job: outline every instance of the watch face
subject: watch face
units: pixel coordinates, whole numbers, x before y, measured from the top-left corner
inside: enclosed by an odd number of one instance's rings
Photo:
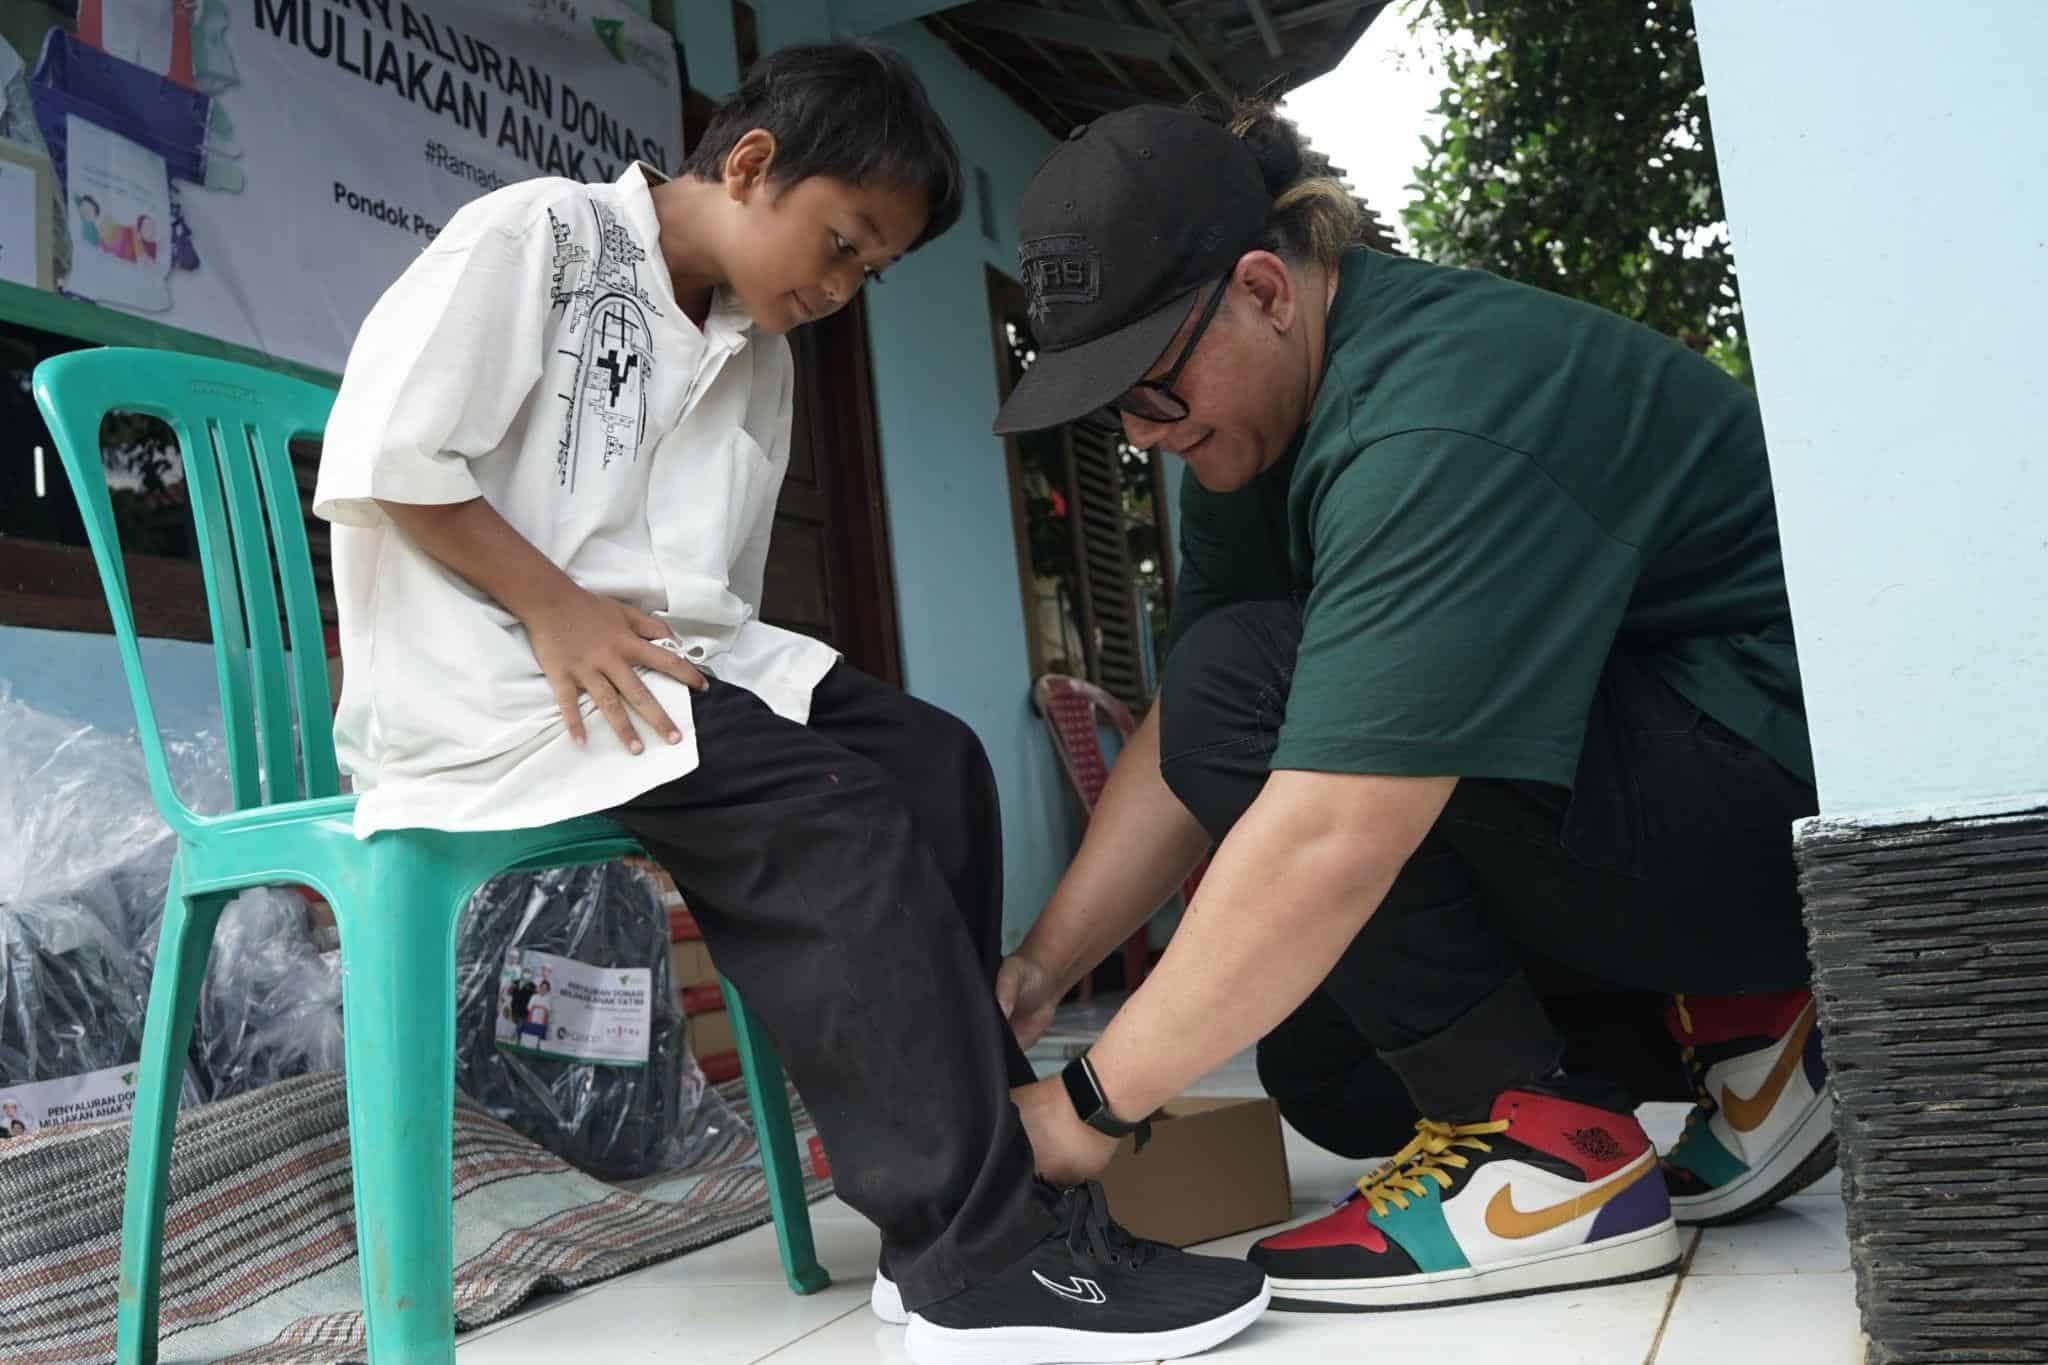
[[[1062,1079],[1069,1098],[1077,1114],[1084,1122],[1094,1126],[1103,1113],[1104,1104],[1082,1057],[1076,1057],[1062,1070]]]

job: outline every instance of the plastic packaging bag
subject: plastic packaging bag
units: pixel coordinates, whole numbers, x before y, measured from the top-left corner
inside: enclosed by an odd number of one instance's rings
[[[0,831],[0,904],[60,895],[95,912],[119,941],[152,960],[157,932],[176,840],[154,806],[139,745],[132,733],[116,735],[39,710],[14,698],[0,685]],[[230,784],[219,739],[201,735],[164,740],[174,783],[182,799],[197,812],[218,812],[230,806]]]
[[[0,1086],[52,1079],[135,1062],[176,839],[155,809],[140,748],[133,734],[114,735],[30,707],[0,690],[0,830],[0,932],[7,976],[0,983]],[[304,900],[295,893],[267,889],[247,893],[222,912],[192,1051],[205,1065],[187,1075],[187,1097],[217,1099],[305,1071],[340,1066],[339,968],[312,941]],[[222,745],[208,736],[165,737],[174,784],[187,804],[202,812],[227,809],[231,794]]]
[[[491,1113],[585,1171],[605,1179],[626,1180],[681,1168],[742,1122],[705,1079],[687,1045],[684,1020],[670,980],[667,916],[647,875],[618,863],[502,876],[484,884],[467,908],[457,938],[457,1084]],[[635,1003],[646,991],[644,1035],[623,1023],[635,1010],[623,1007],[611,1016],[592,1011],[594,997]],[[617,1048],[616,1041],[595,1036],[613,1028],[645,1062],[579,1060],[577,1054]]]
[[[143,1017],[133,972],[133,955],[113,935],[90,907],[58,898],[0,905],[0,1068],[0,1088],[72,1076],[134,1062],[140,1054]]]
[[[242,894],[223,911],[216,933],[208,979],[202,990],[194,1051],[207,1100],[220,1100],[309,1072],[343,1069],[340,955],[319,949],[303,895],[283,889],[263,888]]]

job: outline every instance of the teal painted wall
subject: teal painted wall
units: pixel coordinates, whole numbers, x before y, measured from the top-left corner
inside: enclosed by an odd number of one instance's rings
[[[2048,40],[2048,7],[2016,1],[1960,8],[1881,0],[1845,9],[1819,0],[1698,0],[1696,8],[1715,138],[1766,427],[1824,818],[1873,824],[2048,807],[2048,592],[2048,383],[2042,379],[2041,303],[2048,294],[2048,195],[2038,163],[2048,112],[2040,55]]]
[[[112,635],[0,627],[0,691],[37,709],[117,733],[134,730],[135,720]],[[188,735],[201,731],[220,732],[219,696],[210,645],[145,638],[141,652],[159,725],[167,735]]]

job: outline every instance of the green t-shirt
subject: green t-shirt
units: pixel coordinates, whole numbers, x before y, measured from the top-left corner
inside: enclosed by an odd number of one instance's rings
[[[1761,421],[1754,395],[1709,362],[1639,325],[1602,310],[1476,271],[1451,269],[1359,249],[1347,255],[1330,318],[1325,373],[1308,423],[1287,456],[1235,493],[1216,494],[1185,478],[1181,498],[1182,562],[1170,640],[1219,604],[1303,594],[1304,631],[1274,769],[1528,779],[1571,786],[1595,689],[1610,653],[1636,653],[1694,705],[1811,783],[1812,769]]]

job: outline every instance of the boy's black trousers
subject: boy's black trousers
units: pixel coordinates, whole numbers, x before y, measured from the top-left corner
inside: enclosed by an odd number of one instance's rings
[[[983,748],[964,722],[840,663],[815,688],[808,726],[781,719],[751,692],[716,680],[692,699],[700,767],[609,812],[672,874],[688,900],[718,968],[765,1025],[819,1128],[842,1199],[880,1227],[886,1266],[912,1311],[997,1274],[1047,1234],[1052,1221],[1009,1089],[1034,1078],[992,994],[1000,947],[1002,869],[998,794]]]

